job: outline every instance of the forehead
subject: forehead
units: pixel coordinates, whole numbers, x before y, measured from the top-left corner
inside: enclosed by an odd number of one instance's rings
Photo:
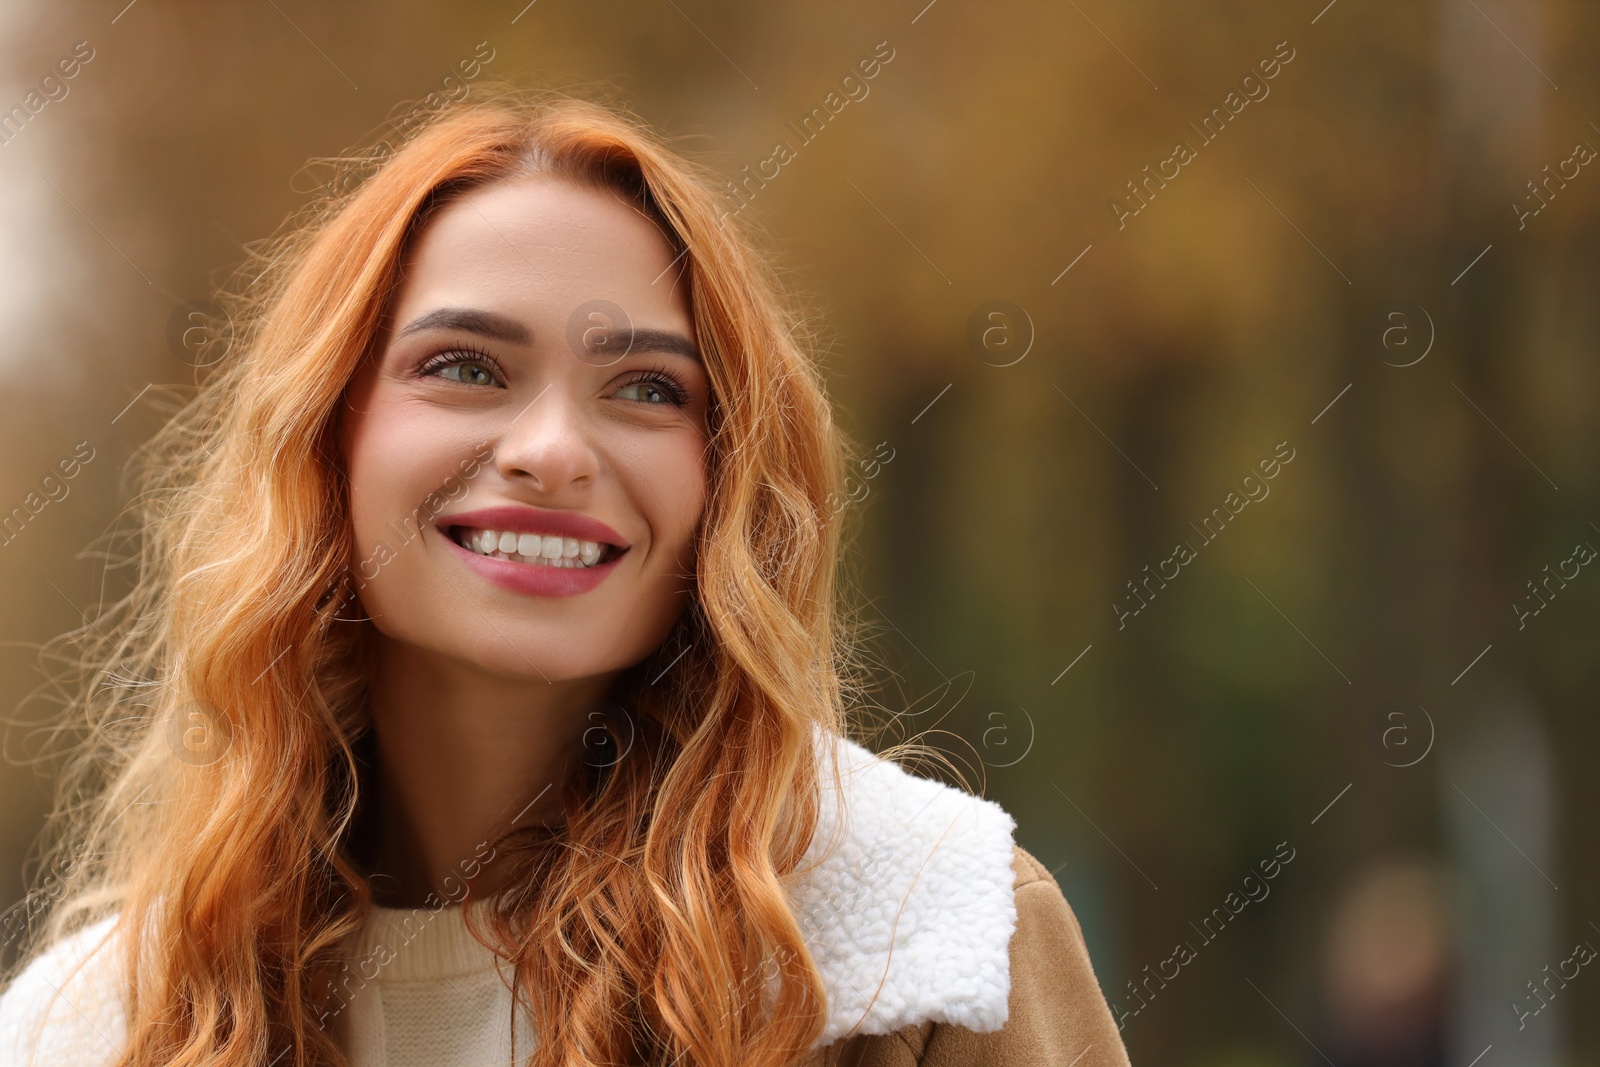
[[[396,310],[399,319],[443,305],[487,307],[531,320],[561,319],[589,301],[608,300],[621,305],[636,322],[688,324],[688,303],[680,277],[684,267],[657,224],[616,193],[552,178],[517,178],[473,190],[447,203],[429,220],[409,252]]]

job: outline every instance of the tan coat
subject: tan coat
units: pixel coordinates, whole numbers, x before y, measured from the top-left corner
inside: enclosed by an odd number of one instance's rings
[[[1106,1003],[1096,983],[1078,923],[1054,880],[1036,859],[1019,846],[1013,862],[1017,922],[1010,946],[1009,1016],[1001,1029],[982,1033],[951,1024],[924,1022],[879,1035],[845,1037],[796,1060],[796,1067],[1126,1067],[1129,1061]],[[68,956],[75,957],[80,946],[65,946],[41,960],[53,981],[37,968],[23,976],[22,986],[0,999],[0,1063],[22,1065],[35,1050],[39,1067],[82,1067],[102,1063],[125,1038],[112,968],[91,969],[74,984],[67,983]],[[69,987],[71,1006],[64,1006],[36,1049],[26,1032],[41,1019],[48,996],[62,985]],[[474,951],[482,947],[463,935],[460,940]]]
[[[958,1026],[929,1022],[905,1027],[888,1034],[843,1038],[796,1061],[796,1067],[1128,1067],[1129,1061],[1117,1027],[1095,977],[1078,922],[1057,883],[1043,865],[1019,845],[1013,862],[1017,925],[1010,944],[1011,982],[1008,1020],[1000,1030],[980,1033]]]
[[[1037,860],[1014,843],[1014,819],[994,802],[915,775],[851,742],[842,741],[844,792],[824,791],[823,824],[842,816],[843,834],[790,887],[790,904],[827,993],[827,1019],[817,1047],[795,1061],[799,1067],[1128,1067],[1127,1055],[1091,967],[1080,928],[1057,883]],[[508,1063],[503,1030],[482,1020],[507,1017],[511,1004],[493,953],[471,936],[457,906],[442,909],[396,943],[399,947],[341,1017],[349,1027],[351,1063],[371,1067],[416,1063],[434,1067]],[[38,1067],[94,1067],[112,1060],[126,1040],[118,953],[106,951],[115,917],[108,917],[47,949],[0,996],[0,1066],[32,1062]],[[362,936],[389,943],[408,911],[376,908]],[[488,1005],[480,1013],[464,1009],[463,988]]]

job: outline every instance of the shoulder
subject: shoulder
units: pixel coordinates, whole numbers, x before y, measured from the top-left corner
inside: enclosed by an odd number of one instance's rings
[[[1095,974],[1078,921],[1053,876],[1032,854],[1017,848],[1015,894],[1018,918],[1010,947],[1011,986],[1007,1024],[994,1033],[978,1033],[966,1028],[943,1025],[930,1027],[918,1063],[931,1067],[994,1065],[1071,1064],[1075,1067],[1128,1067],[1128,1057],[1120,1033]]]
[[[88,925],[46,948],[11,979],[0,995],[0,1063],[22,1067],[83,1067],[105,1063],[121,1052],[126,1039],[121,993],[121,955],[116,950],[115,915]]]
[[[995,1030],[1005,1023],[1010,980],[1008,946],[1017,921],[1014,819],[994,802],[917,775],[847,739],[820,735],[821,799],[817,837],[791,895],[792,907],[829,996],[829,1017],[822,1044],[849,1034],[887,1033],[911,1023],[927,1021],[956,1023],[977,1030]],[[837,758],[837,787],[832,773]]]
[[[858,1062],[864,1065],[1070,1063],[1083,1067],[1126,1067],[1126,1054],[1091,966],[1078,923],[1051,872],[1014,840],[1015,822],[997,803],[916,775],[848,740],[835,738],[840,788],[833,791],[825,759],[816,864],[794,891],[795,911],[829,997],[827,1025],[811,1053],[816,1063]],[[829,829],[840,827],[838,846],[830,850]]]

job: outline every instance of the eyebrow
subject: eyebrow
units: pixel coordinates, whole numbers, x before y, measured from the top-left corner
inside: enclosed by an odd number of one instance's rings
[[[415,319],[399,332],[399,338],[430,329],[458,330],[513,344],[528,345],[532,339],[530,331],[515,319],[490,311],[460,307],[444,307],[429,312]],[[587,346],[590,352],[597,355],[620,356],[638,352],[654,352],[680,355],[698,362],[701,358],[695,344],[683,334],[671,330],[637,327],[628,332],[612,331],[603,341]]]
[[[654,352],[680,355],[699,362],[701,358],[697,349],[690,339],[674,331],[640,327],[632,329],[631,334],[620,331],[611,332],[604,341],[588,346],[588,351],[595,354],[620,356],[640,352]]]
[[[399,332],[399,339],[429,329],[458,330],[513,344],[526,345],[531,341],[531,331],[514,319],[494,312],[460,307],[443,307],[427,313],[415,319]]]

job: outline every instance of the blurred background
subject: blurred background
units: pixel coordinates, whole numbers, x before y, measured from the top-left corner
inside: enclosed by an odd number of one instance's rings
[[[925,731],[1019,820],[1019,840],[1055,872],[1076,912],[1135,1065],[1600,1064],[1600,922],[1595,709],[1600,479],[1600,182],[1599,7],[1574,0],[1064,0],[731,3],[727,0],[387,2],[15,2],[0,18],[0,386],[0,703],[11,718],[0,775],[0,904],[20,907],[53,777],[35,724],[52,712],[35,651],[122,588],[102,540],[123,502],[120,466],[194,374],[183,317],[327,177],[307,161],[346,153],[433,92],[472,90],[461,61],[479,60],[478,80],[577,88],[599,80],[728,178],[728,206],[764,229],[789,281],[811,302],[839,415],[866,455],[840,512],[855,534],[848,589],[876,643],[885,741]]]

